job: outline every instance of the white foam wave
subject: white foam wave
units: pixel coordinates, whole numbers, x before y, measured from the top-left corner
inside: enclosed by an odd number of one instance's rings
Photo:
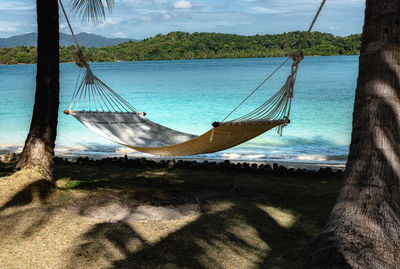
[[[278,149],[266,148],[240,148],[240,147],[223,152],[193,156],[184,156],[178,158],[190,158],[205,159],[247,161],[276,161],[311,162],[345,162],[348,155],[340,154],[335,155],[331,152],[324,154],[316,154],[298,153],[292,149],[292,151],[286,152],[285,150],[279,151]],[[123,147],[119,145],[92,145],[88,146],[76,145],[71,146],[57,146],[55,151],[57,156],[69,156],[73,155],[86,156],[97,156],[98,158],[114,156],[122,156],[127,155],[133,158],[139,158],[143,157],[148,158],[158,157],[148,154],[139,152],[129,148]],[[6,153],[9,152],[21,152],[22,148],[22,145],[6,144],[0,144],[0,152]]]

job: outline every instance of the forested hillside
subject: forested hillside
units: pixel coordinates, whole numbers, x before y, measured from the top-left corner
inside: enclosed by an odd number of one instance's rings
[[[153,60],[186,59],[240,58],[251,57],[277,57],[290,55],[299,45],[306,32],[293,32],[281,34],[267,35],[245,36],[230,34],[208,33],[195,33],[191,34],[184,32],[172,32],[165,35],[160,34],[154,37],[143,40],[139,42],[127,42],[114,46],[99,48],[84,48],[84,52],[90,62],[114,61]],[[348,55],[359,54],[361,34],[356,34],[344,37],[336,36],[327,33],[313,32],[309,37],[303,49],[305,55]],[[36,59],[36,47],[17,47],[0,49],[0,63],[5,64],[28,63],[35,63]],[[71,46],[67,47],[61,47],[60,52],[60,58],[61,62],[72,62],[75,48]]]

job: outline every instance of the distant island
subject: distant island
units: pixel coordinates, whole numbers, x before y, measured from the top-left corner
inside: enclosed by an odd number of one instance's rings
[[[160,34],[140,41],[129,41],[118,45],[101,47],[83,47],[87,59],[92,62],[102,62],[148,60],[198,59],[235,58],[270,57],[281,57],[290,55],[299,45],[306,32],[297,31],[281,34],[246,36],[232,34],[210,33],[202,33],[172,32],[165,35]],[[361,39],[361,34],[355,34],[343,37],[321,32],[312,32],[303,49],[304,55],[309,56],[352,55],[359,54]],[[36,63],[36,46],[19,46],[12,48],[0,48],[0,64]],[[60,62],[73,62],[74,46],[61,46],[60,51]]]
[[[78,41],[82,46],[87,47],[101,47],[118,45],[119,44],[130,41],[139,41],[131,38],[109,38],[102,36],[94,34],[82,32],[75,35]],[[28,33],[26,34],[16,35],[6,38],[0,38],[0,48],[10,48],[22,46],[29,47],[37,45],[37,33]],[[74,41],[72,35],[64,33],[60,33],[60,46],[69,46],[74,45]]]

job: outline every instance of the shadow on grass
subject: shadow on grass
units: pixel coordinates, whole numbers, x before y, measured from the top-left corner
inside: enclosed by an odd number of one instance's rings
[[[232,204],[229,208],[216,212],[203,214],[192,222],[152,244],[148,243],[127,223],[103,223],[95,225],[81,237],[87,242],[78,245],[68,251],[75,254],[69,258],[70,264],[66,267],[74,268],[78,265],[85,264],[94,266],[98,260],[107,259],[111,264],[110,268],[251,268],[304,268],[302,260],[304,248],[313,235],[307,228],[300,225],[295,221],[291,227],[284,227],[276,222],[276,220],[254,203]],[[136,241],[136,247],[132,248],[132,241]],[[115,253],[115,248],[119,253],[119,257]]]
[[[231,204],[229,208],[215,211],[209,209],[193,221],[153,243],[145,243],[145,239],[138,237],[138,232],[129,223],[121,222],[117,224],[103,222],[100,227],[115,235],[125,235],[125,241],[99,233],[98,224],[83,235],[82,239],[87,240],[91,244],[81,244],[70,251],[77,254],[70,258],[72,267],[82,262],[80,253],[86,253],[86,263],[90,263],[108,256],[113,268],[246,268],[250,267],[263,268],[304,268],[303,259],[305,246],[324,224],[342,181],[337,179],[277,178],[254,174],[229,172],[198,171],[179,169],[128,169],[122,170],[115,167],[102,167],[102,171],[92,170],[91,179],[86,180],[80,176],[80,172],[68,179],[73,189],[109,189],[121,191],[132,190],[136,196],[142,192],[150,192],[147,202],[158,203],[163,199],[164,203],[183,203],[194,196],[198,197],[201,203],[207,205],[221,202]],[[264,210],[263,206],[270,207],[280,212],[285,212],[294,219],[293,223],[285,226]],[[93,251],[95,245],[109,246],[99,251]],[[140,240],[135,248],[131,248],[131,240]],[[113,247],[119,249],[119,255],[111,255]],[[59,178],[63,179],[63,172],[59,171]]]
[[[119,252],[123,255],[129,255],[128,245],[133,243],[139,246],[143,246],[147,244],[145,240],[126,223],[121,222],[119,223],[101,223],[93,225],[91,229],[83,234],[80,238],[83,242],[71,248],[68,252],[71,252],[75,254],[68,260],[70,261],[66,268],[80,268],[82,265],[91,267],[92,262],[97,262],[100,260],[108,261],[113,259],[116,254],[114,252]]]
[[[32,171],[23,171],[13,174],[15,163],[6,164],[0,163],[0,171],[7,171],[0,179],[2,180],[4,176],[9,176],[1,182],[0,213],[10,209],[6,214],[0,216],[0,221],[2,228],[0,234],[2,238],[9,236],[15,232],[15,228],[20,225],[24,227],[21,236],[28,237],[43,229],[51,218],[53,212],[57,210],[57,206],[45,205],[48,199],[55,190],[55,183],[48,180],[42,179],[40,175]],[[39,206],[27,207],[23,207],[32,204]]]
[[[48,180],[38,178],[34,176],[31,177],[30,172],[25,173],[27,174],[22,175],[21,179],[19,178],[11,179],[7,184],[3,186],[3,190],[7,188],[6,196],[7,198],[9,194],[11,198],[7,201],[0,200],[0,204],[3,204],[0,208],[0,212],[10,207],[15,207],[27,205],[35,200],[40,201],[45,201],[54,189],[55,187],[55,183]],[[0,162],[0,178],[10,176],[14,173],[16,162],[6,163]]]
[[[13,163],[6,163],[0,162],[0,177],[8,176],[12,174],[14,172],[15,164]]]
[[[117,166],[103,167],[60,165],[55,168],[55,178],[65,183],[61,190],[84,190],[86,194],[73,200],[79,204],[95,192],[99,195],[111,191],[149,203],[162,204],[182,204],[196,196],[208,209],[173,231],[156,239],[149,240],[136,225],[121,221],[116,223],[102,222],[94,224],[76,239],[76,243],[61,255],[69,257],[66,267],[71,268],[81,267],[91,268],[109,266],[113,268],[271,268],[304,268],[303,261],[304,248],[323,226],[336,197],[341,181],[336,179],[276,178],[255,174],[213,171],[196,171],[180,169],[140,169],[122,168]],[[29,220],[23,235],[27,237],[34,235],[46,225],[54,214],[59,213],[60,204],[44,205],[34,218]],[[36,182],[13,197],[4,207],[25,205],[32,201],[32,193],[44,182]],[[25,211],[21,210],[6,216],[0,216],[0,222],[11,220],[1,233],[7,235],[19,221],[24,219]],[[164,225],[160,221],[141,225],[156,234]],[[42,199],[47,199],[48,192],[36,191]],[[107,199],[102,200],[107,204]]]
[[[285,257],[282,248],[282,244],[297,244],[298,240],[291,231],[280,226],[269,216],[255,205],[244,206],[234,205],[230,208],[216,213],[203,215],[196,220],[158,242],[153,245],[148,246],[135,253],[129,253],[124,259],[114,262],[111,268],[163,268],[167,267],[186,268],[242,268],[257,267],[257,265],[278,265],[294,268],[290,263],[290,257]],[[270,263],[271,259],[279,263]]]
[[[49,194],[53,191],[55,186],[53,182],[44,179],[42,180],[38,180],[31,183],[18,192],[7,202],[0,208],[0,212],[10,207],[22,206],[30,204],[33,200],[45,201]]]

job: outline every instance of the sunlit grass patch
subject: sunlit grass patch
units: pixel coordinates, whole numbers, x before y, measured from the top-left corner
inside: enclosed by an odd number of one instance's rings
[[[278,208],[272,206],[268,206],[258,205],[258,207],[264,211],[281,226],[285,228],[290,228],[295,224],[297,219],[290,210],[286,210]]]

